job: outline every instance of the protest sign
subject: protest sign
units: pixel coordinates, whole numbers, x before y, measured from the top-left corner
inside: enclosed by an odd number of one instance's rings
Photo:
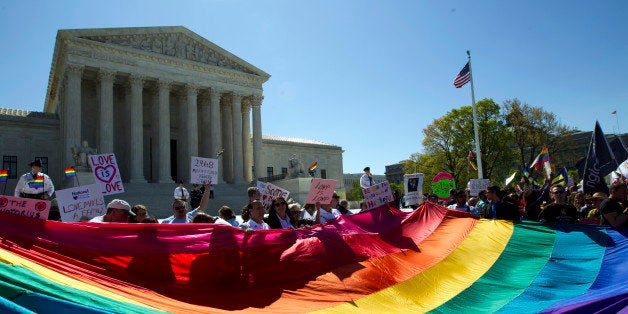
[[[318,202],[321,204],[330,204],[332,199],[333,193],[337,184],[337,180],[315,178],[312,180],[310,188],[306,200],[306,204],[314,204]]]
[[[218,163],[217,159],[197,157],[191,156],[191,176],[190,183],[203,185],[211,182],[213,186],[217,183],[218,175]]]
[[[446,172],[439,172],[434,178],[432,182],[432,189],[433,193],[437,195],[440,200],[447,200],[450,198],[449,191],[455,188],[455,184],[454,177],[450,174]]]
[[[405,206],[412,205],[416,205],[420,203],[423,197],[422,187],[424,175],[421,173],[417,174],[412,174],[404,175],[405,197]]]
[[[471,179],[469,182],[468,186],[469,190],[471,196],[478,196],[479,192],[486,189],[490,184],[490,180],[488,179]]]
[[[67,222],[77,222],[84,216],[92,218],[106,214],[106,206],[101,189],[100,184],[94,184],[82,186],[56,191],[56,198],[58,203],[62,221]]]
[[[268,207],[271,205],[272,201],[275,197],[282,197],[286,200],[288,199],[289,191],[286,190],[278,186],[271,183],[265,183],[264,189],[261,193],[261,200],[262,204],[266,207]]]
[[[363,190],[364,200],[368,209],[375,208],[394,200],[390,186],[388,181],[384,181],[382,182]]]
[[[10,196],[0,196],[0,212],[7,213],[15,215],[38,219],[47,220],[48,218],[50,207],[50,201],[34,199],[12,197]]]
[[[103,195],[110,195],[124,193],[124,189],[118,167],[115,155],[112,153],[107,154],[89,155],[89,159],[93,175],[96,183],[100,185],[101,189]]]

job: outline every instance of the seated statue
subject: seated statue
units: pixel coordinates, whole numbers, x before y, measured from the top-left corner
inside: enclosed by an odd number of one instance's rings
[[[290,160],[289,159],[288,177],[290,178],[305,177],[307,176],[299,159],[298,159],[294,154]]]
[[[89,167],[88,159],[87,159],[89,155],[96,154],[97,152],[95,148],[92,148],[88,146],[88,141],[84,140],[81,147],[72,147],[71,150],[75,163],[76,167]]]

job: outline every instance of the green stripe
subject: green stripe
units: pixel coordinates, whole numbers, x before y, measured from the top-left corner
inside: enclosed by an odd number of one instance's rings
[[[103,296],[59,284],[35,273],[27,268],[20,266],[13,266],[0,262],[0,296],[9,299],[24,293],[31,292],[37,292],[52,297],[88,306],[126,313],[166,313],[161,311],[157,311],[150,308],[119,301]]]
[[[491,268],[486,273],[467,289],[431,312],[439,313],[466,312],[470,313],[485,312],[495,312],[520,294],[528,287],[550,258],[553,250],[556,236],[555,232],[539,223],[525,222],[516,224],[511,238],[503,253]]]

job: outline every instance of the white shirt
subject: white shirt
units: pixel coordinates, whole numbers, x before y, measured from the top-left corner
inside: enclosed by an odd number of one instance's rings
[[[372,176],[369,176],[365,173],[361,176],[360,181],[360,185],[362,189],[366,189],[372,186],[376,185],[376,183]]]
[[[162,224],[181,223],[190,223],[194,220],[193,219],[200,207],[198,207],[195,209],[187,213],[185,218],[175,218],[174,215],[170,216],[166,218],[161,221]]]
[[[250,229],[255,230],[270,230],[270,228],[268,224],[262,221],[262,224],[258,223],[251,219],[248,220],[241,225],[240,224],[240,228],[244,230]]]
[[[321,224],[328,221],[333,219],[341,215],[341,213],[336,209],[331,209],[331,212],[329,212],[323,209],[320,209],[320,222]]]
[[[176,187],[174,191],[174,198],[178,200],[183,199],[188,200],[189,198],[189,193],[187,189],[183,187]]]
[[[300,219],[306,220],[310,220],[314,221],[316,219],[317,211],[314,211],[313,214],[310,215],[308,211],[304,209],[305,210],[302,210],[300,217]]]
[[[46,174],[39,172],[34,175],[30,172],[29,172],[22,175],[19,180],[16,186],[14,193],[14,197],[20,197],[20,193],[31,194],[41,194],[45,192],[50,198],[54,192],[54,186],[51,179]],[[44,185],[43,188],[31,188],[28,183],[34,180],[38,176],[43,176]]]
[[[104,221],[104,215],[100,215],[102,216],[97,216],[89,220],[88,222],[96,222],[103,223]]]

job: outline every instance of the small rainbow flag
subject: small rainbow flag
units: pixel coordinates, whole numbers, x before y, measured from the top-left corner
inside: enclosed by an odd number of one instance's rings
[[[0,170],[0,182],[7,182],[8,178],[9,171],[7,170]]]
[[[74,168],[72,167],[67,167],[69,168],[65,168],[65,170],[64,170],[66,178],[74,177],[76,176],[76,172]]]
[[[44,177],[42,176],[38,176],[33,180],[28,183],[28,184],[30,188],[35,188],[35,189],[44,187]]]
[[[224,152],[224,149],[222,149],[218,151],[216,156],[217,158],[221,156]]]
[[[316,162],[310,166],[308,170],[309,173],[311,174],[315,173],[318,167],[318,163]]]

